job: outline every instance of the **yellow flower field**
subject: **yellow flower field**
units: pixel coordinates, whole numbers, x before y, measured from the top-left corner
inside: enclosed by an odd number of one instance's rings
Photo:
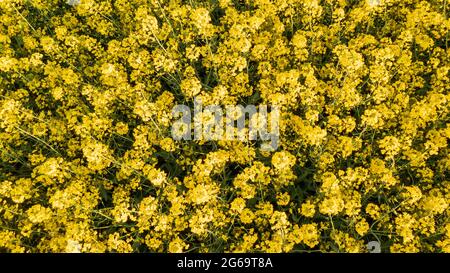
[[[450,136],[450,1],[441,0],[77,0],[0,0],[0,252],[369,252],[368,242],[378,242],[382,252],[450,252],[450,159],[448,143]],[[179,139],[174,125],[179,119],[172,111],[178,104],[194,109],[196,98],[206,106],[267,105],[279,109],[279,142],[276,149],[264,149],[265,141],[249,138],[249,130],[239,131],[241,138]],[[213,119],[204,112],[193,119],[209,125]],[[245,112],[237,112],[219,122],[246,117]],[[260,115],[254,119],[258,127],[264,125]]]

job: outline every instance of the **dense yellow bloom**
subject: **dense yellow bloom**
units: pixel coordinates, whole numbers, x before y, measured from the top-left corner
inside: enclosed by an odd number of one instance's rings
[[[294,252],[311,251],[334,252],[367,252],[367,242],[378,240],[384,252],[450,252],[450,183],[449,178],[450,50],[448,46],[450,11],[447,0],[396,0],[326,1],[312,0],[198,1],[86,0],[50,1],[0,0],[0,252]],[[219,124],[210,135],[191,139],[175,140],[215,123],[216,115],[205,106],[216,106],[232,110],[218,119]],[[270,149],[264,129],[277,129],[277,149]],[[187,122],[180,123],[174,106],[184,106]],[[267,105],[267,118],[261,111],[249,116],[248,106],[260,109]],[[221,128],[239,136],[233,139],[222,139]],[[277,118],[279,127],[268,121]],[[235,128],[242,122],[245,129]]]
[[[40,205],[36,205],[27,210],[27,212],[28,216],[31,222],[36,223],[44,222],[45,221],[50,220],[52,216],[52,212],[50,209],[43,207]]]

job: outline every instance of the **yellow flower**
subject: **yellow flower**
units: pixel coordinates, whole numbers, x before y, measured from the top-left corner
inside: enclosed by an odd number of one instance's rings
[[[173,253],[181,253],[186,249],[187,249],[189,245],[184,242],[178,237],[177,237],[174,239],[169,243],[168,252]]]
[[[306,217],[310,218],[314,216],[316,211],[315,204],[312,203],[311,200],[307,200],[306,202],[302,204],[300,209],[299,209],[301,214]]]
[[[246,201],[242,198],[235,198],[232,203],[230,208],[232,212],[237,213],[241,213],[244,209],[246,205],[245,202]]]
[[[96,142],[88,141],[82,149],[88,163],[89,168],[95,171],[100,171],[108,167],[112,162],[112,156],[110,151],[104,144]]]
[[[364,219],[363,219],[357,223],[355,227],[356,232],[361,236],[365,235],[369,229],[369,226],[366,220]]]
[[[52,216],[52,212],[51,209],[43,207],[44,206],[38,205],[34,205],[34,206],[27,210],[27,213],[28,217],[32,223],[39,223],[44,222],[50,220]]]
[[[282,172],[287,170],[294,166],[296,159],[293,155],[288,152],[277,152],[273,155],[272,160],[272,164],[276,169],[277,171]]]
[[[160,141],[160,145],[162,149],[168,152],[173,152],[177,149],[176,148],[175,144],[172,138],[164,138],[164,139]]]

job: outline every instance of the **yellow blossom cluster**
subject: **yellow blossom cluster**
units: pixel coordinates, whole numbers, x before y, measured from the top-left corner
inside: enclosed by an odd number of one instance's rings
[[[0,0],[0,252],[368,252],[368,242],[379,241],[382,252],[450,252],[450,157],[448,143],[450,136],[450,2],[445,0],[190,0]],[[175,105],[193,106],[195,98],[200,98],[204,105],[268,105],[280,108],[279,145],[276,150],[261,149],[261,139],[174,140],[171,129],[177,118],[171,111]]]

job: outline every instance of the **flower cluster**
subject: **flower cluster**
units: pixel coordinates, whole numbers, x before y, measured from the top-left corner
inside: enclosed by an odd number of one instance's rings
[[[378,241],[383,252],[450,252],[450,156],[448,142],[450,135],[450,4],[444,0],[221,0],[215,1],[147,0],[0,0],[0,252],[311,252],[367,252],[367,242]],[[274,105],[280,108],[279,148],[274,151],[263,150],[258,140],[173,140],[170,127],[178,119],[171,113],[175,104],[193,105],[196,97],[206,105]]]

